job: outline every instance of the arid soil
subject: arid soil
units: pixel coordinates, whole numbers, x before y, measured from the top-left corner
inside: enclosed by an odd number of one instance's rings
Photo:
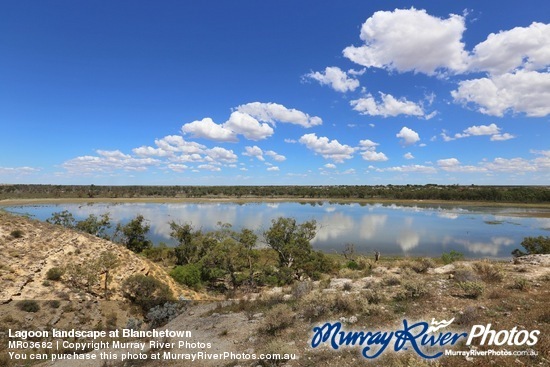
[[[75,324],[92,327],[96,326],[100,321],[105,322],[106,316],[116,314],[117,326],[124,326],[130,315],[130,308],[124,305],[124,299],[120,289],[121,281],[134,274],[152,275],[168,284],[176,296],[181,296],[187,299],[200,299],[200,295],[181,287],[157,265],[133,253],[122,246],[96,237],[23,217],[0,212],[0,320],[8,318],[16,320],[23,326],[27,327],[32,325],[36,327],[49,325],[61,328]],[[64,282],[47,280],[47,270],[56,267],[64,267],[70,264],[82,265],[93,262],[104,250],[116,254],[119,265],[111,271],[112,279],[108,285],[110,295],[107,301],[104,296],[104,275],[99,276],[99,281],[90,289],[78,289]],[[14,304],[21,300],[35,300],[43,305],[39,312],[19,314]],[[59,301],[57,308],[47,307],[48,301]]]

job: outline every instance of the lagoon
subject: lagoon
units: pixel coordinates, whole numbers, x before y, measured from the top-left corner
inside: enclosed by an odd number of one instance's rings
[[[329,253],[341,253],[347,244],[354,244],[356,252],[366,254],[380,251],[383,255],[422,256],[438,257],[444,252],[454,250],[464,253],[467,258],[510,258],[512,250],[519,248],[524,237],[531,236],[550,235],[550,218],[529,217],[530,209],[522,209],[520,214],[516,207],[513,214],[505,207],[483,207],[448,205],[417,205],[362,203],[340,203],[327,201],[305,203],[283,202],[233,203],[229,202],[181,203],[72,203],[12,206],[4,207],[7,211],[27,215],[40,220],[48,219],[52,213],[67,210],[79,221],[92,214],[98,215],[109,213],[113,223],[125,223],[141,213],[151,225],[150,238],[156,243],[164,242],[172,246],[176,244],[170,237],[169,222],[190,223],[197,229],[210,230],[215,229],[218,222],[231,224],[236,231],[243,227],[253,230],[259,235],[270,227],[271,220],[281,216],[296,218],[298,222],[315,219],[318,224],[317,236],[312,241],[313,248]]]

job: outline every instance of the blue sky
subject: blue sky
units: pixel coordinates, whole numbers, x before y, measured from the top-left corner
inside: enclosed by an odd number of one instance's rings
[[[550,6],[547,1],[512,2],[442,1],[352,1],[324,4],[317,1],[87,1],[0,1],[0,183],[201,185],[372,184],[550,184]]]

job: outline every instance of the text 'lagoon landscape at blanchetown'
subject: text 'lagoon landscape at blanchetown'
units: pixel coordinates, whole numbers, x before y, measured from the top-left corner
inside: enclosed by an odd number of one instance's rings
[[[329,253],[341,253],[347,244],[353,244],[357,252],[367,254],[377,251],[387,255],[426,256],[440,257],[441,253],[456,250],[471,258],[508,258],[514,249],[519,248],[524,237],[548,235],[550,228],[550,218],[529,217],[529,209],[522,209],[524,215],[510,215],[509,209],[502,207],[463,207],[447,205],[436,206],[385,204],[368,204],[323,202],[307,203],[286,202],[264,203],[129,203],[59,204],[7,207],[8,211],[28,214],[40,220],[48,219],[54,212],[69,211],[78,219],[84,219],[91,214],[100,215],[108,212],[114,223],[125,223],[141,213],[152,227],[149,236],[156,245],[163,242],[170,246],[176,244],[170,236],[170,221],[192,224],[195,229],[212,230],[219,223],[230,223],[234,229],[248,228],[260,235],[270,227],[272,219],[280,217],[294,217],[300,222],[315,219],[319,230],[312,242],[314,248]],[[519,208],[513,208],[517,214]]]

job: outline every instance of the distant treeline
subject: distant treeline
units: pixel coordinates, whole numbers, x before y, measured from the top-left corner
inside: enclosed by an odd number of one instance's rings
[[[440,185],[433,184],[421,185],[377,185],[373,186],[361,185],[305,186],[108,186],[86,185],[21,185],[0,185],[0,199],[49,198],[215,198],[219,197],[242,198],[285,198],[308,199],[365,199],[471,201],[505,202],[518,203],[550,203],[550,186],[514,186]]]

